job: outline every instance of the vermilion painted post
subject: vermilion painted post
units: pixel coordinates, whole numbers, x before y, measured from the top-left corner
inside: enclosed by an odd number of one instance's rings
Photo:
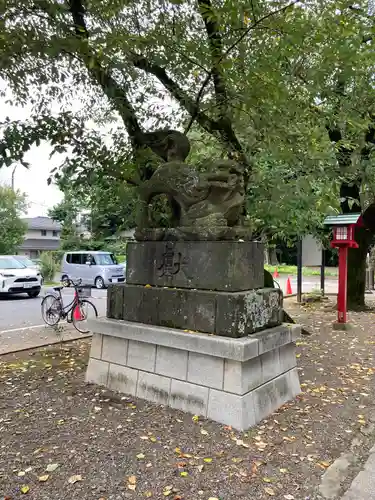
[[[347,319],[347,265],[348,247],[339,247],[339,270],[338,293],[338,299],[337,303],[338,313],[338,323],[346,323]]]

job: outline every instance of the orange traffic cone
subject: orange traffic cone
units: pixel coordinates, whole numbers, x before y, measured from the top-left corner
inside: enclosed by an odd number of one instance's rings
[[[290,277],[288,277],[286,285],[286,295],[291,295],[293,293],[292,290],[291,284]]]
[[[80,306],[79,304],[75,306],[73,312],[73,316],[75,320],[81,320],[83,319],[80,308]],[[76,294],[75,294],[76,296],[78,295]]]
[[[73,315],[73,316],[75,320],[79,320],[79,321],[83,319],[80,309],[79,305],[78,305],[74,308]]]
[[[278,271],[277,266],[273,274],[273,278],[278,278],[279,276],[279,275]]]

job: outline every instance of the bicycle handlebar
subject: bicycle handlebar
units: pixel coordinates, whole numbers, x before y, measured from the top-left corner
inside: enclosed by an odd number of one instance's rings
[[[66,283],[73,285],[74,287],[78,287],[82,282],[82,279],[77,280],[79,281],[74,282],[72,279],[68,278],[64,280],[64,282],[68,282]]]

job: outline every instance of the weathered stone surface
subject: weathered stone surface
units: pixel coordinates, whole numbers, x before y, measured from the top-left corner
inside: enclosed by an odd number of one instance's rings
[[[216,300],[217,308],[216,306],[217,314],[215,324],[215,334],[219,335],[235,337],[242,337],[260,330],[279,325],[282,323],[283,299],[281,290],[277,289],[260,289],[243,292],[226,294],[217,294]]]
[[[187,377],[189,382],[214,388],[222,389],[224,377],[224,360],[221,358],[198,353],[190,353],[188,361],[188,375]]]
[[[257,388],[252,392],[254,400],[254,406],[255,418],[257,422],[261,421],[286,402],[294,398],[298,394],[300,393],[300,388],[297,369],[294,369],[285,373]]]
[[[90,357],[86,374],[86,383],[93,383],[106,386],[108,382],[109,364],[107,362]]]
[[[193,384],[172,379],[169,404],[172,408],[177,409],[191,413],[195,415],[201,415],[206,416],[207,412],[207,408],[209,391],[208,387],[204,387]]]
[[[109,336],[104,336],[103,340],[102,353],[101,358],[105,361],[125,365],[127,361],[128,340]]]
[[[208,170],[200,171],[195,166],[182,163],[179,158],[171,156],[169,152],[165,163],[160,165],[149,179],[141,183],[138,190],[140,197],[139,227],[149,227],[153,225],[151,210],[153,199],[157,195],[166,194],[170,200],[171,216],[168,225],[193,227],[198,229],[206,227],[226,226],[230,227],[239,224],[245,196],[243,166],[232,160],[219,159],[213,162]]]
[[[165,228],[137,228],[135,232],[135,239],[138,241],[236,241],[241,240],[248,241],[252,241],[253,239],[252,233],[249,227],[241,226],[234,226],[230,227],[226,226],[207,226],[191,227],[184,226]]]
[[[259,345],[262,344],[262,353],[291,343],[291,337],[292,325],[284,324],[248,337],[236,339],[209,335],[202,333],[190,333],[175,329],[146,325],[132,322],[115,320],[101,317],[96,319],[88,320],[89,329],[95,333],[118,337],[139,343],[152,344],[184,350],[242,362],[257,357],[260,353]]]
[[[167,405],[168,403],[170,391],[171,379],[169,378],[154,374],[143,372],[139,372],[138,382],[137,389],[137,397],[153,402],[160,404]]]
[[[293,329],[290,325],[284,325],[279,328],[272,328],[259,332],[253,336],[259,340],[259,355],[277,348],[289,343],[293,340],[291,337]]]
[[[100,334],[93,334],[92,338],[90,355],[94,358],[99,359],[101,359],[102,355],[102,350],[103,336]]]
[[[137,382],[138,376],[138,370],[133,369],[128,367],[110,363],[108,381],[108,386],[111,390],[125,393],[126,394],[134,396],[136,395]]]
[[[127,362],[128,366],[139,369],[151,372],[154,372],[155,367],[156,353],[156,345],[154,344],[132,340],[129,340],[128,351],[128,360]]]
[[[207,417],[215,421],[226,425],[230,425],[234,428],[240,430],[246,430],[255,425],[256,423],[253,404],[252,394],[251,392],[243,396],[235,395],[212,389],[209,394]]]
[[[188,352],[180,349],[170,348],[171,347],[158,346],[156,354],[156,363],[155,372],[158,374],[175,378],[181,380],[186,380],[187,376],[188,356]]]
[[[110,338],[108,345],[113,347],[117,342],[129,342],[128,357],[120,356],[121,364],[117,364],[90,358],[86,380],[141,398],[195,414],[202,415],[242,431],[254,425],[300,392],[300,387],[292,337],[292,326],[282,325],[251,337],[236,339],[191,333],[116,320],[100,319],[90,323],[94,332],[102,333],[104,344],[106,336]],[[92,353],[98,354],[97,346],[93,345]],[[259,355],[259,344],[264,352]],[[109,357],[104,348],[102,355]]]
[[[240,395],[243,395],[255,388],[260,386],[264,381],[262,376],[261,361],[260,356],[250,359],[244,362],[242,362],[231,360],[225,360],[224,381],[224,391]]]
[[[107,299],[107,311],[111,311],[111,317],[115,319],[122,319],[123,313],[123,309],[124,299],[123,295],[124,291],[124,284],[110,284],[108,288]]]
[[[242,292],[224,292],[171,288],[149,287],[125,284],[122,288],[122,296],[124,301],[122,309],[122,317],[118,318],[117,309],[114,313],[110,308],[107,312],[108,318],[123,319],[129,321],[168,327],[216,334],[220,336],[235,337],[244,337],[252,333],[281,324],[282,312],[282,292],[277,289],[261,289]],[[107,294],[117,293],[112,287]],[[109,306],[112,307],[113,302],[109,300]]]
[[[145,242],[127,243],[127,283],[129,284],[176,287],[208,290],[231,291],[240,291],[264,287],[264,278],[263,261],[264,257],[263,244],[254,242],[227,241],[155,242],[149,241]]]
[[[155,315],[156,321],[150,323],[173,328],[189,329],[194,331],[213,332],[215,327],[216,298],[214,293],[203,291],[196,291],[193,294],[191,290],[182,289],[158,288],[158,307]]]

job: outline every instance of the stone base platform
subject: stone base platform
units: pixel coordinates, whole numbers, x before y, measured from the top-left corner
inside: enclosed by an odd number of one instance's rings
[[[288,401],[294,398],[300,391],[299,379],[296,366],[295,341],[300,333],[300,327],[284,324],[248,337],[236,339],[216,336],[105,318],[89,321],[93,336],[86,381],[105,386],[113,390],[190,413],[203,416],[241,431],[250,428]]]

